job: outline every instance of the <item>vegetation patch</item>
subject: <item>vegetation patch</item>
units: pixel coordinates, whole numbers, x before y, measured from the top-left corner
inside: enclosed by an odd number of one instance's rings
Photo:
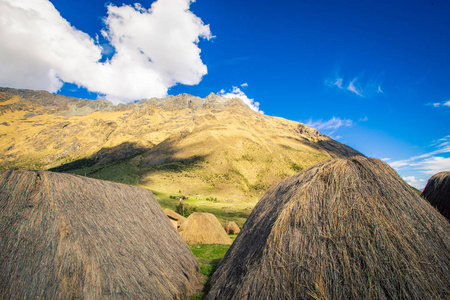
[[[195,212],[198,212],[198,208],[196,206],[192,206],[186,203],[184,203],[181,201],[176,207],[176,212],[186,218],[190,215]]]
[[[150,166],[150,167],[146,168],[146,171],[153,171],[151,170],[160,171],[168,171],[175,172],[179,173],[185,171],[190,171],[194,169],[200,169],[201,167],[199,164],[205,161],[204,157],[195,155],[191,157],[190,158],[178,160],[174,160],[160,164]]]
[[[87,158],[82,158],[84,159],[79,159],[62,165],[54,168],[49,169],[49,171],[60,172],[67,172],[72,170],[88,168],[93,166],[96,162],[96,160],[95,159]]]
[[[249,216],[253,208],[252,204],[244,203],[237,203],[233,201],[233,203],[226,206],[218,199],[213,197],[208,197],[204,198],[200,197],[190,196],[181,202],[184,206],[188,205],[189,209],[193,208],[194,212],[208,212],[214,214],[223,226],[228,221],[235,221],[241,228]],[[157,191],[152,191],[160,205],[163,209],[168,208],[177,212],[177,207],[180,203],[177,198],[173,199],[170,195]],[[206,200],[209,199],[215,199],[217,202]]]
[[[299,172],[303,170],[303,167],[302,166],[298,164],[293,162],[294,163],[291,163],[290,167],[293,171],[298,172]]]
[[[75,174],[92,178],[106,180],[125,184],[134,185],[139,185],[140,176],[137,174],[138,168],[128,160],[121,161],[104,165],[96,166],[85,167],[74,170],[63,171],[65,172]],[[52,171],[57,171],[56,169],[52,169]]]
[[[228,249],[229,249],[230,245],[210,244],[206,244],[204,245],[193,245],[189,246],[192,252],[196,258],[199,264],[200,268],[200,273],[205,276],[204,284],[208,283],[210,277],[216,270],[218,265],[224,256]],[[200,291],[200,293],[193,296],[190,300],[198,299],[202,299],[204,293]],[[237,235],[235,234],[230,234],[229,237],[234,241]]]

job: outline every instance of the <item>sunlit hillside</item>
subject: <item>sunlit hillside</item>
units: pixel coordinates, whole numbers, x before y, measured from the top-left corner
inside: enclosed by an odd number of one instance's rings
[[[158,192],[217,197],[223,200],[242,202],[254,202],[275,183],[316,163],[333,157],[350,156],[360,153],[336,141],[303,124],[251,111],[240,99],[227,99],[212,94],[204,99],[184,94],[160,99],[150,99],[126,105],[115,106],[105,100],[84,100],[39,92],[2,88],[0,92],[0,150],[3,154],[0,160],[1,169],[19,167],[23,168],[50,169],[143,186]]]

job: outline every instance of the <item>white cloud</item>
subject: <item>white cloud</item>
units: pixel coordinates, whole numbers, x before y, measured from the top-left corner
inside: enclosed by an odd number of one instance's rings
[[[359,75],[355,77],[350,81],[346,80],[342,76],[337,76],[332,80],[326,80],[325,83],[327,86],[336,88],[343,91],[347,91],[352,93],[361,97],[371,97],[377,95],[384,94],[380,82],[379,78],[373,78],[369,80],[364,80],[364,75]]]
[[[365,118],[361,118],[360,117],[359,122],[365,122],[369,120],[367,116],[363,117]]]
[[[204,25],[202,21],[189,10],[191,0],[157,0],[148,10],[137,4],[133,7],[125,5],[120,7],[109,5],[104,28],[100,33],[111,43],[103,48],[91,37],[73,27],[65,20],[48,0],[1,0],[0,5],[0,66],[0,85],[20,88],[43,89],[53,92],[58,91],[64,82],[74,83],[91,91],[106,95],[106,98],[116,103],[136,100],[152,97],[162,97],[166,95],[168,88],[178,83],[190,85],[198,84],[207,71],[206,66],[202,63],[198,46],[199,38],[211,39],[212,36],[208,25]],[[114,48],[115,52],[111,59],[101,63],[102,51],[107,52]]]
[[[311,119],[307,122],[305,123],[307,126],[315,128],[319,130],[334,130],[333,132],[340,128],[341,127],[349,127],[353,126],[353,121],[348,119],[345,119],[337,118],[333,116],[330,120],[326,121],[323,121],[322,119],[314,121]]]
[[[242,86],[240,87],[248,87],[248,83],[244,83],[240,85]]]
[[[264,114],[264,112],[260,110],[259,109],[259,102],[254,101],[254,99],[249,99],[241,89],[235,86],[234,85],[232,91],[227,92],[223,89],[218,92],[218,96],[219,95],[226,98],[238,98],[240,99],[253,110],[262,114]],[[244,86],[249,86],[247,85],[246,85]]]
[[[343,79],[341,78],[337,78],[335,82],[334,81],[333,85],[338,87],[339,89],[343,89],[342,85],[343,81]]]
[[[417,163],[412,166],[416,166],[424,170],[424,173],[429,175],[431,176],[439,172],[445,171],[449,171],[450,169],[450,157],[446,157],[434,156],[436,157],[431,157],[423,160],[423,161]]]
[[[450,107],[450,100],[446,101],[433,103],[431,103],[426,104],[434,107],[437,108],[445,106]]]
[[[426,181],[423,179],[418,179],[414,176],[407,176],[402,178],[410,185],[416,187],[418,186],[422,188],[419,189],[423,189],[423,188],[425,185]]]
[[[431,143],[430,147],[434,147],[434,150],[424,154],[412,157],[407,159],[388,162],[390,166],[399,172],[409,175],[403,177],[406,178],[413,176],[417,179],[417,183],[410,180],[412,185],[419,189],[423,189],[427,180],[433,175],[442,171],[449,171],[450,169],[450,147],[450,135]]]
[[[357,80],[357,78],[354,78],[349,84],[347,88],[347,90],[351,91],[353,93],[362,97],[364,97],[364,94],[363,96],[362,91],[361,89],[356,87],[355,84],[355,83]]]

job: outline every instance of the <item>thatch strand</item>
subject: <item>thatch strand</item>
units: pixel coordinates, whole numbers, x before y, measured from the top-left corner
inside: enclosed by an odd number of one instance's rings
[[[150,191],[140,188],[77,176],[40,171],[10,170],[0,171],[0,299],[101,299],[105,298],[124,299],[175,299],[186,298],[194,292],[200,280],[198,273],[198,263],[186,244],[180,237]]]
[[[434,175],[428,180],[427,184],[422,193],[422,197],[428,201],[432,206],[436,207],[439,212],[450,221],[450,171],[446,172],[440,172]]]
[[[349,159],[340,159],[324,162],[285,180],[267,192],[257,205],[234,242],[224,257],[206,289],[206,299],[450,299],[450,225],[436,210],[420,197],[386,164],[379,160],[362,157],[354,157]]]
[[[218,220],[213,214],[209,213],[197,213],[197,212],[190,215],[181,225],[179,229],[180,236],[190,245],[199,244],[225,244],[229,245],[232,244],[232,240],[228,236]]]

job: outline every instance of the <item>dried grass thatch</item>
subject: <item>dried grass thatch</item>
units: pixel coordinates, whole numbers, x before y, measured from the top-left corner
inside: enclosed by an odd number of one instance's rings
[[[228,234],[238,234],[240,231],[240,229],[238,225],[233,221],[230,221],[226,223],[225,230]]]
[[[0,299],[164,299],[175,299],[186,298],[194,292],[200,280],[198,273],[198,263],[186,244],[179,236],[162,210],[151,192],[145,189],[72,175],[40,171],[18,170],[0,171]]]
[[[165,214],[166,214],[174,226],[175,228],[179,228],[182,222],[183,222],[187,219],[186,218],[172,210],[168,208],[167,208],[165,209],[164,210]]]
[[[354,157],[324,162],[285,180],[267,192],[257,205],[213,275],[207,289],[206,299],[450,299],[450,224],[437,211],[418,195],[386,164],[379,160],[362,157]]]
[[[232,240],[228,236],[223,228],[220,223],[214,215],[210,213],[196,213],[191,214],[181,225],[179,229],[180,236],[190,245],[199,244],[225,244],[229,245],[232,244]]]
[[[449,220],[450,220],[450,172],[441,172],[434,175],[428,180],[427,184],[422,193],[422,197],[428,201],[432,206],[436,207],[441,214]]]

